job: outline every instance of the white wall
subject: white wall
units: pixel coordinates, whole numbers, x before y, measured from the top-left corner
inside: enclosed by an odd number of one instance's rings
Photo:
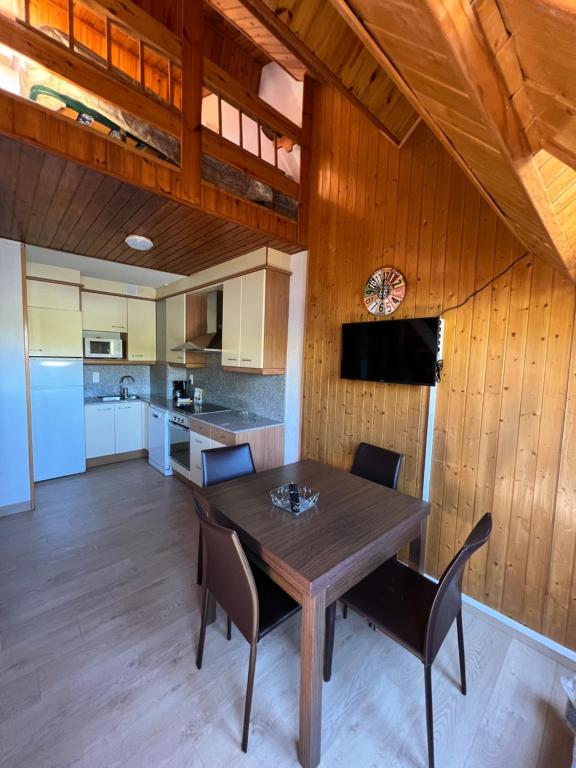
[[[31,497],[29,466],[27,402],[26,395],[26,364],[24,338],[24,320],[22,294],[21,244],[0,238],[0,514],[28,508]]]
[[[306,250],[291,256],[291,268],[292,274],[290,282],[288,337],[287,352],[287,364],[285,386],[286,399],[285,406],[285,463],[297,462],[300,457],[302,389],[304,336],[307,280],[307,266],[308,254]]]

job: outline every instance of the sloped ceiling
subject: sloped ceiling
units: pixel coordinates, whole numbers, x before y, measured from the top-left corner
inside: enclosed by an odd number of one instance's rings
[[[494,0],[478,0],[472,4],[467,0],[330,0],[333,6],[379,63],[519,239],[533,252],[545,258],[568,277],[576,280],[576,250],[569,226],[576,190],[572,169],[550,165],[552,143],[546,151],[541,135],[545,127],[551,142],[552,129],[542,116],[536,118],[532,99],[534,89],[520,62],[514,36],[514,22],[520,27],[518,51],[526,58],[536,50],[546,59],[544,47],[535,44],[528,46],[526,39],[536,40],[544,32],[537,27],[544,16],[533,13],[529,36],[525,11],[547,6],[549,19],[558,21],[551,10],[554,3],[535,0],[502,0],[502,7]],[[570,151],[572,135],[563,122],[569,138],[562,134],[565,161]],[[566,76],[575,68],[573,55],[562,62]],[[551,63],[546,87],[553,89],[557,73]],[[574,12],[564,11],[565,23],[574,21]],[[557,98],[568,99],[571,94],[562,90]],[[510,31],[504,17],[509,15],[512,26]],[[551,178],[557,183],[552,193],[550,187]],[[542,69],[542,59],[533,74]]]
[[[345,93],[388,137],[394,144],[401,145],[409,136],[419,121],[418,113],[395,85],[387,73],[349,28],[333,6],[326,0],[208,0],[212,5],[295,76],[300,77],[303,71],[294,70],[294,57],[302,63],[310,75],[331,83]],[[276,49],[280,42],[282,50],[279,54]],[[288,53],[293,57],[290,62],[287,58]]]

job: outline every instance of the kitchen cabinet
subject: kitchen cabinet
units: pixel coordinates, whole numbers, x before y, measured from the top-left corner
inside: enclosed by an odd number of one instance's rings
[[[115,404],[115,453],[124,453],[143,449],[142,408],[142,404],[139,402],[123,402]]]
[[[128,298],[121,296],[109,295],[82,291],[82,326],[83,330],[118,332],[126,332],[128,323],[127,316],[128,311],[127,306]]]
[[[224,282],[223,287],[222,330],[222,365],[225,366],[235,367],[239,366],[240,358],[240,339],[241,305],[242,277],[236,277]]]
[[[190,468],[189,479],[201,487],[203,484],[203,475],[201,451],[221,447],[225,445],[209,437],[191,430],[190,433]]]
[[[127,340],[128,360],[156,361],[156,302],[147,300],[127,298],[127,322],[128,336]]]
[[[288,317],[289,275],[275,270],[259,270],[224,282],[223,289],[223,348],[222,363],[225,370],[240,372],[263,374],[279,374],[285,372],[286,364]]]
[[[28,336],[29,356],[34,357],[82,357],[82,321],[80,312],[38,307],[28,307]]]
[[[56,282],[46,282],[39,280],[27,279],[27,303],[28,307],[37,307],[70,311],[80,311],[80,298],[79,287],[70,285],[60,284]]]
[[[112,404],[95,404],[85,406],[85,423],[86,459],[110,455],[115,453],[115,406]]]
[[[182,344],[186,341],[186,295],[182,294],[177,296],[169,297],[166,301],[166,362],[185,364],[185,351],[181,351],[173,352],[173,348]]]
[[[138,401],[130,402],[123,401],[114,403],[90,404],[85,406],[86,459],[88,459],[142,450],[144,446],[144,435],[143,406],[148,405]]]

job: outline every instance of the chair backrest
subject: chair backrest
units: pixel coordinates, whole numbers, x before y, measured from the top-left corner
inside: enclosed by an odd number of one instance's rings
[[[492,517],[490,513],[486,513],[478,522],[469,535],[462,547],[452,560],[445,570],[438,584],[436,593],[428,619],[424,649],[424,663],[432,663],[447,633],[461,608],[462,581],[464,568],[473,553],[486,543],[490,535],[492,527]]]
[[[239,477],[256,473],[249,442],[235,445],[206,450],[202,451],[202,462],[204,485],[209,486]]]
[[[205,556],[205,567],[204,588],[209,591],[248,641],[252,642],[257,639],[259,624],[259,606],[257,589],[251,569],[236,532],[231,529],[218,524],[209,517],[209,508],[207,502],[199,496],[194,496],[194,503],[202,531]]]
[[[351,473],[393,489],[397,488],[398,481],[403,454],[362,442],[358,445],[352,467]]]

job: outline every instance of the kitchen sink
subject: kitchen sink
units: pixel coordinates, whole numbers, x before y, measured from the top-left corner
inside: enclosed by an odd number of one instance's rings
[[[119,395],[98,396],[97,399],[103,402],[119,402],[123,400],[130,400],[132,401],[141,399],[138,395],[134,394],[122,399]]]

